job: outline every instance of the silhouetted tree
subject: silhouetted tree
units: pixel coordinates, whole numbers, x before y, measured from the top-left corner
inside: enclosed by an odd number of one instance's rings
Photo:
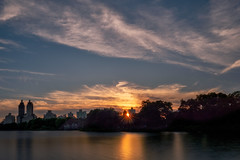
[[[240,109],[240,92],[235,92],[231,94],[227,95],[223,93],[219,93],[211,92],[212,93],[205,94],[201,94],[196,96],[196,99],[182,100],[181,99],[181,104],[178,110],[179,112],[179,116],[181,116],[187,119],[198,120],[206,120],[218,117],[220,117],[229,113],[236,110]]]
[[[120,119],[119,113],[114,110],[115,109],[109,108],[111,109],[95,109],[90,111],[87,117],[86,124],[86,129],[97,130],[102,131],[100,130],[107,131],[107,130],[111,131],[119,129]]]
[[[158,101],[152,102],[148,100],[147,101],[143,101],[142,104],[141,109],[138,115],[138,117],[142,125],[143,125],[147,128],[160,128],[165,127],[166,123],[167,123],[167,119],[169,115],[172,111],[172,103],[170,102]]]

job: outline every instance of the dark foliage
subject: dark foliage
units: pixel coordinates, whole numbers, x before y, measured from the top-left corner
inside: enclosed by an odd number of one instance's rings
[[[182,99],[181,104],[176,115],[173,123],[169,126],[169,130],[181,131],[204,132],[216,132],[220,131],[225,132],[240,132],[240,92],[238,91],[228,95],[221,93],[217,93],[213,92],[208,94],[203,94],[197,95],[195,99],[191,99],[184,101]]]
[[[221,117],[232,112],[240,109],[240,96],[239,92],[235,92],[232,94],[227,95],[222,93],[215,93],[214,92],[207,94],[203,94],[197,95],[195,99],[190,99],[186,101],[182,100],[180,106],[178,110],[179,111],[179,115],[177,115],[181,118],[197,121],[206,121],[217,118],[217,117]]]
[[[138,117],[138,123],[146,128],[161,128],[166,127],[168,118],[169,116],[172,112],[172,103],[170,102],[158,101],[152,102],[148,100],[142,102],[142,106],[140,111],[137,117]]]
[[[89,130],[106,131],[115,131],[119,129],[120,119],[119,113],[114,110],[115,109],[109,108],[111,109],[106,109],[100,110],[102,109],[97,109],[91,110],[87,117],[85,129]]]
[[[56,119],[58,118],[49,119],[45,120],[45,119],[38,118],[33,120],[32,119],[29,123],[25,123],[15,124],[17,123],[7,124],[3,125],[2,123],[0,126],[0,130],[58,130],[61,125],[67,120],[65,119]]]
[[[55,118],[49,119],[44,120],[46,119],[36,118],[38,119],[32,120],[27,124],[27,128],[31,130],[56,130],[67,120],[65,119],[59,119]]]

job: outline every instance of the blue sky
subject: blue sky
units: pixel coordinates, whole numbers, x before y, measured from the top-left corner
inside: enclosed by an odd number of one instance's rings
[[[232,0],[220,0],[216,1],[201,0],[197,1],[183,0],[123,0],[119,1],[105,0],[78,0],[62,1],[52,0],[48,1],[30,0],[2,0],[0,4],[0,118],[10,112],[17,115],[17,106],[21,100],[33,99],[36,114],[40,116],[49,109],[58,114],[62,114],[82,108],[88,110],[93,108],[112,107],[117,109],[133,107],[139,107],[143,99],[156,100],[160,99],[173,102],[173,106],[177,108],[181,99],[193,98],[196,94],[214,91],[228,93],[239,90],[240,70],[240,2]]]

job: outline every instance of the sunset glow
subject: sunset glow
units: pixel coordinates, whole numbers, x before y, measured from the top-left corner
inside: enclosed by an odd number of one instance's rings
[[[50,159],[64,160],[73,159],[90,160],[94,159],[103,160],[151,160],[160,159],[173,160],[233,159],[240,159],[240,92],[240,0],[116,0],[0,0],[0,156],[2,160],[21,159]]]
[[[222,92],[229,93],[239,89],[239,76],[238,72],[240,67],[239,43],[240,39],[239,6],[239,1],[214,0],[204,1],[187,1],[183,3],[178,1],[118,1],[80,0],[68,2],[54,0],[50,2],[35,0],[3,0],[0,9],[0,28],[1,32],[0,43],[0,114],[1,118],[10,112],[15,115],[17,114],[17,106],[20,100],[32,100],[37,115],[41,115],[48,110],[54,110],[59,115],[71,110],[75,111],[81,108],[89,111],[95,108],[113,108],[119,111],[133,107],[138,111],[143,100],[162,100],[172,102],[174,110],[178,109],[181,99],[194,98],[197,94],[212,92]]]

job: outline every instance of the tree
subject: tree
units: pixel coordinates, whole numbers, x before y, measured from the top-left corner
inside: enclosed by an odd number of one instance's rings
[[[112,131],[113,130],[117,130],[119,127],[120,122],[120,118],[119,113],[114,110],[115,109],[109,108],[111,109],[97,109],[91,110],[87,117],[86,124],[86,129],[99,130],[104,130],[102,131],[108,130]]]
[[[158,101],[152,102],[148,100],[147,101],[143,101],[142,104],[141,109],[138,115],[141,122],[143,124],[148,128],[160,128],[166,125],[167,120],[168,116],[172,111],[172,103],[170,102],[165,102],[160,100]]]
[[[210,93],[197,95],[195,99],[190,99],[185,101],[183,100],[182,99],[181,104],[178,110],[179,110],[179,115],[182,116],[187,119],[200,120],[206,120],[211,119],[222,116],[236,110],[240,109],[240,103],[237,102],[240,100],[240,92],[235,92],[231,94],[227,95],[223,93],[218,93],[212,92]]]

